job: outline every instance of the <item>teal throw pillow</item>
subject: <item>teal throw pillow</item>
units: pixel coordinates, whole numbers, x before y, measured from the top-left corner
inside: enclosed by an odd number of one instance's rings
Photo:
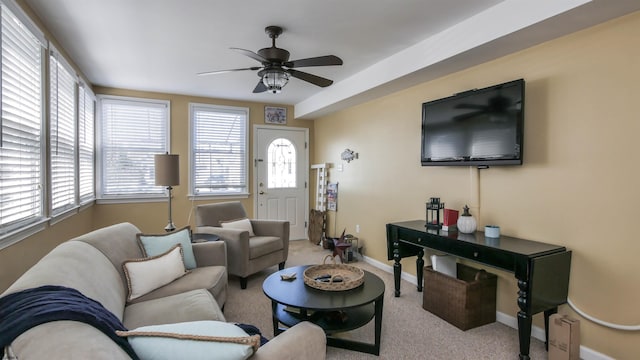
[[[197,266],[191,243],[190,228],[189,226],[166,234],[137,234],[137,238],[140,243],[146,257],[151,257],[166,253],[169,250],[179,243],[182,247],[185,266],[188,269],[193,269]]]

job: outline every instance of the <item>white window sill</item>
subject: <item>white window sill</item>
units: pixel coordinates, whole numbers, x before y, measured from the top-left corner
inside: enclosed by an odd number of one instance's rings
[[[162,202],[166,202],[169,198],[166,196],[160,196],[158,197],[146,197],[124,198],[110,198],[96,199],[96,204],[114,204],[135,203],[141,203]]]
[[[235,193],[233,194],[217,194],[197,195],[189,194],[188,199],[192,201],[197,200],[214,200],[229,199],[227,200],[234,199],[244,199],[249,197],[251,195],[248,193]]]
[[[47,218],[43,218],[36,222],[20,228],[8,233],[0,238],[0,250],[8,247],[20,241],[37,233],[46,229],[46,223],[50,220]]]

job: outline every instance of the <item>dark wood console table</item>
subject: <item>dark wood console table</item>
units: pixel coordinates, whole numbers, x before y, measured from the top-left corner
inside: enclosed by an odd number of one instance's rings
[[[436,250],[514,273],[518,283],[518,306],[520,310],[517,315],[521,360],[529,360],[529,356],[532,316],[544,311],[545,331],[548,340],[548,324],[549,316],[557,312],[557,307],[567,302],[569,276],[570,272],[571,254],[565,247],[527,240],[504,236],[497,238],[486,238],[481,231],[474,234],[450,233],[437,230],[426,229],[424,219],[386,224],[387,238],[388,260],[395,260],[394,267],[395,297],[400,296],[400,281],[402,266],[400,262],[403,257],[416,256],[418,291],[422,291],[424,259],[424,248]]]

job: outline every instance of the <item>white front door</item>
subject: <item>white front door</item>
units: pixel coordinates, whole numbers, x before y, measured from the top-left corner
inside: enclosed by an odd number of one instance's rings
[[[254,163],[255,169],[254,173],[256,177],[254,182],[256,198],[254,202],[256,208],[254,213],[258,219],[271,219],[288,220],[290,224],[290,240],[307,239],[306,225],[307,221],[308,197],[307,183],[308,179],[308,150],[306,145],[308,141],[308,129],[264,125],[266,126],[254,126]]]

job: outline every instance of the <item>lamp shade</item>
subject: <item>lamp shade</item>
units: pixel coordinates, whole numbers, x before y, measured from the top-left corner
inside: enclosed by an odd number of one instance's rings
[[[175,154],[156,154],[154,159],[155,163],[155,185],[168,186],[179,185],[179,155]]]

